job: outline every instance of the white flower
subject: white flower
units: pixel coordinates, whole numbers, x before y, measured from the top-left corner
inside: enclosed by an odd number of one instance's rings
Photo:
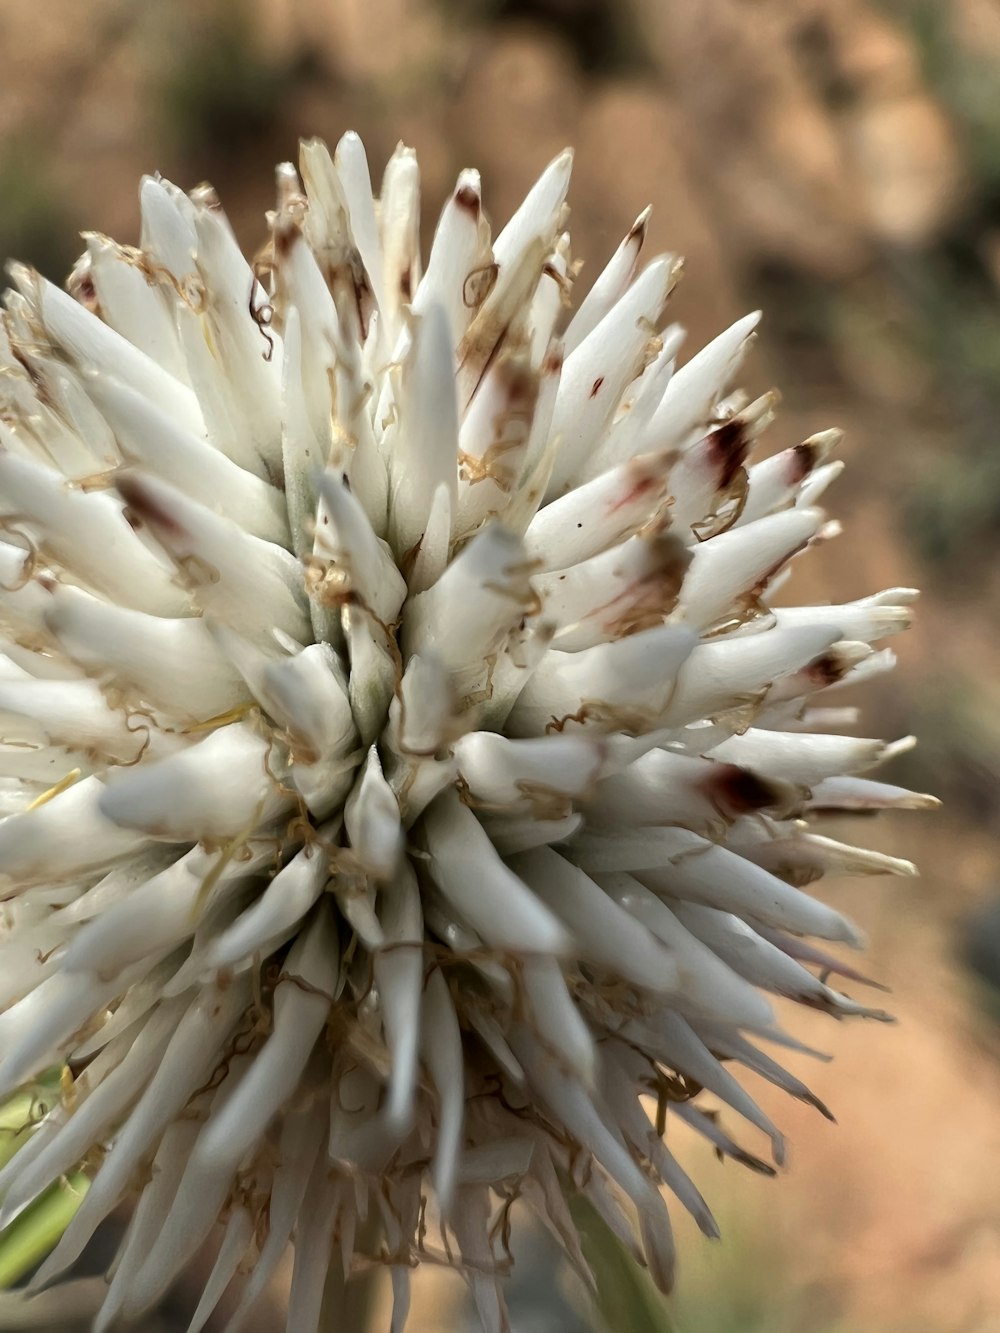
[[[660,1137],[677,1120],[756,1169],[769,1170],[691,1097],[701,1087],[766,1134],[779,1162],[782,1138],[723,1063],[743,1064],[802,1099],[811,1094],[754,1042],[785,1044],[764,991],[839,1014],[873,1014],[810,972],[856,974],[806,939],[859,944],[854,926],[800,888],[826,871],[912,873],[909,864],[811,833],[810,812],[929,803],[862,776],[894,747],[821,730],[853,723],[855,712],[815,700],[893,665],[872,643],[905,627],[913,592],[899,588],[843,606],[770,608],[791,557],[834,533],[816,502],[835,474],[832,431],[743,468],[773,402],[725,395],[758,319],[746,317],[677,369],[681,330],[661,323],[678,265],[664,256],[634,275],[646,225],[640,217],[568,324],[563,314],[574,268],[563,229],[571,155],[557,157],[492,243],[475,171],[462,172],[421,270],[417,158],[401,147],[374,199],[361,141],[348,134],[332,159],[321,142],[304,144],[299,171],[281,166],[270,246],[251,270],[209,188],[187,197],[158,177],[143,181],[141,249],[91,235],[68,294],[19,267],[3,323],[0,434],[0,796],[4,931],[0,948],[0,1097],[65,1061],[64,1096],[1,1174],[2,1225],[81,1161],[94,1183],[36,1283],[64,1272],[123,1197],[138,1199],[97,1328],[140,1316],[223,1222],[218,1259],[191,1329],[199,1329],[232,1277],[244,1286],[233,1330],[294,1241],[289,1330],[314,1330],[331,1251],[349,1269],[361,1221],[377,1218],[375,1258],[391,1265],[400,1326],[414,1262],[445,1253],[464,1270],[487,1328],[501,1328],[504,1255],[492,1218],[516,1194],[534,1208],[586,1273],[564,1192],[582,1192],[621,1236],[637,1231],[656,1282],[669,1286],[674,1253],[661,1183],[713,1234],[709,1210]],[[640,1098],[659,1098],[654,1127]]]

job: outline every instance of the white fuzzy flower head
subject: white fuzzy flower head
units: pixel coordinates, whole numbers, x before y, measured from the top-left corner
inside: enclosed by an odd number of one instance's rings
[[[280,166],[269,247],[248,265],[210,188],[187,196],[158,177],[142,182],[140,248],[91,235],[67,293],[17,267],[0,334],[0,765],[0,1097],[62,1066],[62,1097],[0,1175],[1,1226],[81,1162],[93,1184],[36,1283],[65,1272],[123,1198],[136,1201],[97,1327],[139,1319],[207,1241],[219,1254],[191,1329],[199,1329],[231,1280],[242,1292],[228,1329],[237,1330],[289,1244],[295,1245],[288,1329],[313,1333],[329,1266],[389,1265],[401,1327],[412,1266],[428,1255],[460,1266],[488,1330],[503,1327],[501,1210],[516,1196],[533,1209],[588,1276],[565,1196],[580,1192],[668,1287],[674,1265],[665,1187],[713,1234],[711,1213],[665,1144],[680,1121],[750,1167],[772,1169],[729,1137],[741,1116],[782,1156],[781,1136],[729,1071],[740,1064],[803,1099],[811,1094],[757,1044],[796,1045],[776,1024],[768,992],[840,1015],[876,1014],[819,978],[854,974],[824,944],[859,944],[854,926],[801,888],[829,871],[912,873],[910,865],[812,832],[812,812],[928,803],[861,775],[893,747],[828,731],[855,721],[824,697],[893,664],[876,642],[906,626],[912,591],[897,589],[842,606],[771,606],[792,557],[835,534],[816,503],[835,472],[832,431],[748,465],[773,403],[729,392],[758,317],[743,319],[677,368],[682,332],[663,317],[678,266],[670,256],[637,268],[646,222],[640,217],[574,314],[565,206],[571,155],[559,155],[493,240],[474,171],[462,172],[421,264],[417,158],[400,147],[375,198],[361,141],[348,134],[332,157],[321,142],[304,143],[298,168]],[[693,1096],[701,1087],[735,1114],[718,1119]]]

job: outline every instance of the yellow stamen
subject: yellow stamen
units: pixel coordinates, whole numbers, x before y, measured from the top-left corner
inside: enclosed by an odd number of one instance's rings
[[[78,766],[72,770],[53,786],[35,798],[26,808],[26,812],[34,810],[42,806],[72,786],[81,775],[82,771]]]
[[[209,731],[243,719],[256,709],[257,705],[251,701],[234,707],[227,711],[183,728],[182,734],[190,734],[205,731]]]

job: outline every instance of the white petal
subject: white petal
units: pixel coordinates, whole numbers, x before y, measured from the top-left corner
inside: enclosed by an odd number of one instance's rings
[[[567,356],[587,337],[625,293],[632,278],[645,236],[651,209],[647,207],[638,217],[578,308],[566,329],[565,344]]]
[[[695,355],[673,375],[659,406],[650,423],[648,448],[662,449],[683,444],[692,429],[705,421],[714,402],[721,396],[747,348],[749,337],[760,321],[760,311],[742,318]]]
[[[101,866],[142,847],[147,840],[146,835],[136,830],[122,827],[100,809],[107,790],[97,777],[88,777],[33,808],[0,820],[0,874],[5,882],[22,885],[40,879],[58,880]]]
[[[501,351],[487,370],[465,415],[459,435],[459,487],[454,525],[454,540],[461,543],[490,519],[502,518],[511,499],[518,489],[518,482],[527,456],[542,377],[531,365],[521,348]]]
[[[172,1206],[193,1140],[198,1131],[197,1122],[181,1120],[173,1124],[167,1132],[151,1165],[151,1181],[142,1192],[130,1223],[105,1302],[95,1326],[95,1333],[108,1333],[130,1301],[132,1284],[140,1267],[161,1233]],[[39,1273],[38,1278],[60,1252],[61,1243]]]
[[[420,1006],[423,980],[423,940],[420,898],[415,875],[408,861],[401,861],[392,884],[384,888],[381,918],[385,944],[375,955],[373,962],[375,978],[381,999],[386,1038],[392,1057],[386,1113],[389,1125],[400,1130],[408,1128],[412,1114],[416,1080]]]
[[[447,313],[449,326],[457,344],[474,314],[477,279],[485,281],[492,259],[489,241],[489,226],[483,214],[479,172],[467,170],[460,173],[454,192],[442,212],[432,244],[427,268],[417,288],[413,303],[414,312],[422,314],[433,304],[441,305]]]
[[[804,480],[842,439],[842,432],[835,430],[828,430],[813,436],[799,445],[776,454],[750,468],[747,499],[736,525],[749,523],[767,514],[783,508],[794,498]]]
[[[69,1172],[141,1093],[156,1070],[184,1009],[184,1003],[173,1001],[162,1005],[136,1033],[130,1035],[130,1046],[123,1060],[100,1080],[91,1092],[75,1087],[74,1092],[80,1099],[70,1115],[60,1122],[59,1113],[50,1114],[42,1129],[34,1134],[29,1142],[42,1148],[37,1152],[18,1152],[5,1168],[1,1176],[4,1199],[0,1220],[5,1227],[23,1207],[62,1174]],[[81,1248],[90,1232],[80,1227]]]
[[[174,583],[168,565],[142,544],[123,514],[121,504],[105,492],[72,489],[54,470],[8,452],[0,452],[0,511],[22,515],[60,563],[96,591],[127,607],[162,615],[187,614],[187,597]]]
[[[232,1096],[208,1124],[198,1142],[192,1161],[206,1165],[213,1174],[218,1164],[227,1164],[231,1171],[264,1132],[274,1115],[293,1095],[313,1047],[325,1023],[337,989],[339,974],[339,952],[331,914],[321,910],[290,951],[275,990],[272,1034],[253,1058],[250,1067]]]
[[[71,972],[97,972],[114,976],[136,960],[163,953],[193,935],[205,910],[236,890],[257,866],[266,862],[266,851],[258,850],[247,864],[222,852],[209,853],[197,846],[116,903],[105,908],[78,931],[69,944],[63,967]]]
[[[30,291],[38,302],[46,331],[81,368],[120,378],[155,403],[187,429],[203,433],[203,421],[197,400],[191,389],[164,370],[137,348],[87,311],[69,296],[44,278],[18,270],[14,275],[22,289]]]
[[[479,308],[458,350],[459,368],[458,381],[460,406],[463,410],[472,397],[485,369],[490,363],[514,322],[524,317],[555,242],[572,166],[572,154],[565,150],[548,167],[494,243],[496,279]]]
[[[154,534],[183,570],[198,605],[209,615],[265,642],[276,628],[303,642],[311,638],[300,565],[284,548],[250,535],[225,515],[218,514],[150,476],[124,473],[117,480],[118,489],[137,518],[149,525]]]
[[[322,502],[318,513],[315,548],[317,555],[325,559],[332,557],[346,580],[346,587],[362,605],[385,623],[394,622],[406,595],[406,585],[392,557],[390,549],[374,532],[365,511],[340,476],[328,469],[320,477],[319,485]]]
[[[334,161],[347,207],[351,230],[369,277],[375,297],[380,307],[385,305],[380,244],[369,167],[363,143],[356,133],[348,132],[340,139],[335,152]]]
[[[53,745],[94,752],[118,762],[133,763],[144,749],[143,733],[133,731],[126,713],[110,708],[98,686],[87,680],[0,680],[0,715],[4,715],[6,741],[34,742],[41,736]]]
[[[608,873],[593,876],[606,893],[640,922],[668,948],[676,965],[681,983],[673,997],[673,1006],[688,1019],[709,1018],[726,1024],[733,1029],[744,1028],[770,1032],[775,1019],[770,1006],[757,989],[723,961],[679,920],[676,914],[631,875]]]
[[[645,927],[624,911],[585,873],[551,848],[539,848],[510,858],[511,867],[546,905],[560,916],[572,932],[575,944],[583,958],[634,984],[660,994],[675,994],[679,989],[677,969],[673,959]]]
[[[533,582],[542,599],[543,614],[557,626],[553,648],[574,653],[602,642],[617,640],[640,629],[661,624],[669,613],[696,624],[695,618],[684,616],[677,600],[687,586],[691,556],[684,544],[670,531],[650,525],[625,542],[572,567],[539,576]]]
[[[285,1251],[316,1163],[327,1119],[314,1105],[302,1110],[291,1108],[285,1120],[278,1148],[278,1158],[270,1192],[267,1233],[241,1296],[238,1306],[225,1326],[224,1333],[237,1333],[252,1305],[262,1293]]]
[[[460,1154],[464,1104],[463,1055],[458,1021],[447,984],[440,970],[434,969],[425,983],[423,1002],[421,1052],[440,1100],[433,1173],[439,1209],[446,1218],[452,1207]]]
[[[187,431],[132,387],[112,379],[96,377],[88,383],[89,392],[112,427],[122,455],[203,504],[224,506],[227,516],[256,537],[286,545],[290,535],[283,496],[278,489],[252,473],[244,470],[193,432]]]
[[[99,797],[100,811],[122,829],[138,829],[165,841],[189,842],[203,839],[232,838],[249,831],[289,804],[269,768],[273,745],[244,723],[222,726],[205,739],[163,759],[117,773]]]
[[[563,150],[546,168],[509,221],[496,238],[493,247],[496,262],[500,265],[501,273],[498,284],[504,280],[504,270],[514,265],[519,255],[530,246],[536,238],[548,239],[554,236],[558,220],[568,190],[573,158],[571,150]]]
[[[544,957],[532,957],[524,960],[521,971],[521,982],[529,1006],[530,1020],[544,1045],[557,1052],[569,1071],[588,1087],[594,1084],[597,1066],[597,1053],[593,1037],[585,1019],[570,992],[557,959]]]
[[[481,689],[488,677],[487,658],[496,653],[523,618],[531,603],[530,572],[520,541],[495,524],[478,534],[451,564],[433,587],[411,599],[404,612],[403,641],[404,653],[434,654],[452,674],[459,695]]]
[[[510,715],[508,729],[514,736],[535,735],[570,724],[591,725],[602,731],[641,728],[668,706],[676,692],[674,683],[685,662],[695,649],[696,637],[688,628],[670,626],[653,628],[575,653],[549,652],[524,687]]]
[[[940,806],[940,800],[933,795],[913,792],[897,786],[858,777],[831,777],[820,782],[812,789],[812,798],[807,804],[807,809],[835,809],[858,810],[897,808],[902,809],[932,809]]]
[[[68,653],[103,684],[114,684],[137,693],[142,701],[167,709],[180,718],[209,719],[248,702],[250,695],[241,678],[218,649],[204,622],[198,618],[164,618],[114,605],[69,585],[54,586],[44,620]]]
[[[834,623],[828,622],[814,626],[773,628],[755,634],[734,636],[701,644],[695,648],[679,673],[676,686],[661,716],[662,725],[678,726],[725,711],[749,702],[776,679],[789,674],[812,661],[841,637]]]
[[[0,1015],[0,1097],[5,1098],[21,1084],[61,1058],[72,1043],[73,1036],[118,990],[117,982],[90,976],[77,976],[61,971],[43,981],[37,988]]]
[[[396,418],[388,434],[390,445],[390,537],[399,561],[415,550],[423,535],[433,496],[440,484],[446,486],[453,504],[457,485],[458,449],[458,408],[456,404],[453,341],[444,308],[431,305],[422,316],[413,315],[411,326],[412,345],[402,364],[395,405]]]
[[[325,848],[318,844],[309,844],[299,852],[270,880],[261,896],[224,931],[210,948],[209,961],[211,967],[233,966],[268,945],[269,941],[283,934],[303,918],[322,893],[330,876],[331,867]]]
[[[542,807],[561,796],[581,796],[592,786],[605,760],[605,754],[598,741],[578,735],[552,736],[522,740],[509,740],[493,732],[472,732],[459,740],[453,748],[459,772],[475,802],[500,809],[520,805],[524,800]]]
[[[100,316],[112,328],[178,380],[185,382],[186,372],[169,307],[161,292],[144,274],[136,253],[118,245],[102,235],[91,233],[84,236],[87,244],[86,266],[82,275],[92,283]],[[87,304],[72,278],[69,285],[71,293]]]
[[[392,878],[403,849],[404,837],[397,800],[383,774],[376,746],[371,746],[359,779],[345,807],[345,826],[351,845],[362,865],[376,880]]]
[[[405,307],[409,305],[420,281],[421,271],[419,232],[420,214],[420,175],[415,151],[400,144],[387,165],[381,185],[380,215],[385,301],[382,312],[386,322],[387,343],[394,345]]]
[[[894,588],[850,603],[833,606],[779,608],[775,613],[779,624],[792,626],[826,623],[839,625],[845,639],[870,643],[905,629],[911,622],[912,614],[908,608],[918,595],[916,589]]]
[[[679,920],[740,975],[755,985],[835,1015],[859,1015],[891,1021],[885,1012],[856,1004],[822,983],[797,962],[734,916],[690,903],[676,903],[673,909]]]
[[[554,916],[500,859],[474,814],[453,796],[440,798],[428,809],[424,823],[432,875],[444,894],[473,928],[494,948],[516,952],[561,954],[566,950],[567,934]]]
[[[733,609],[741,594],[756,594],[784,562],[808,543],[818,530],[823,519],[822,511],[811,509],[795,509],[763,518],[754,523],[729,530],[701,543],[696,549],[682,586],[676,616],[704,629]]]
[[[825,778],[854,773],[874,766],[886,758],[887,745],[880,740],[855,737],[772,731],[751,728],[741,735],[736,735],[708,752],[710,757],[747,767],[763,775],[811,787]]]
[[[737,914],[750,922],[857,945],[860,937],[854,927],[837,912],[807,895],[787,885],[725,848],[714,845],[683,829],[659,830],[662,855],[668,858],[668,865],[652,865],[637,871],[637,878],[660,895],[696,902]]]
[[[216,1261],[202,1289],[200,1298],[194,1314],[187,1328],[187,1333],[200,1333],[216,1308],[231,1280],[235,1275],[254,1238],[254,1220],[246,1207],[238,1207],[230,1214]]]
[[[547,493],[548,500],[564,493],[613,414],[627,385],[640,373],[647,345],[653,335],[674,276],[675,263],[665,256],[650,264],[623,297],[584,341],[565,358],[552,426],[552,435],[559,440],[559,450]]]
[[[646,455],[628,461],[573,489],[539,510],[528,525],[525,535],[526,554],[544,571],[574,565],[613,545],[650,519],[656,512],[666,496],[666,460],[660,455]]]
[[[329,1270],[338,1262],[332,1253],[332,1239],[345,1186],[339,1178],[332,1177],[323,1162],[311,1178],[300,1212],[299,1229],[297,1233],[287,1311],[286,1333],[318,1329],[324,1291]],[[351,1248],[342,1237],[341,1247],[346,1255]],[[347,1216],[352,1215],[348,1205]]]

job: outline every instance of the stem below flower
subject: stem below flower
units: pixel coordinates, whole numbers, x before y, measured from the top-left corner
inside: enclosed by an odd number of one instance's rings
[[[317,1333],[367,1333],[375,1307],[382,1270],[381,1264],[373,1263],[346,1279],[338,1256],[333,1256],[326,1281]],[[381,1235],[380,1221],[370,1215],[358,1232],[355,1253],[374,1253]]]

